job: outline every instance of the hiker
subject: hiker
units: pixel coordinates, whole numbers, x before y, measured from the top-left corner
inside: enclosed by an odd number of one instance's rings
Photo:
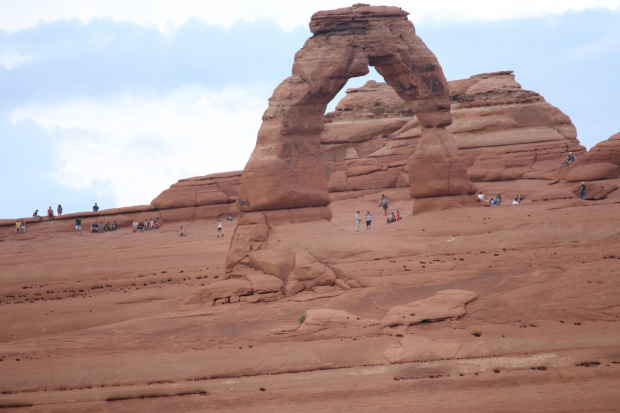
[[[135,218],[132,225],[133,229],[133,232],[136,232],[138,228],[138,224],[139,225],[137,220]]]
[[[183,230],[183,226],[180,226],[180,228],[179,232],[180,232],[179,236],[182,237],[186,235],[186,233],[184,229]]]
[[[371,222],[372,216],[370,212],[368,211],[367,210],[366,217],[366,230],[371,230]]]
[[[97,212],[99,211],[99,207],[97,203],[95,202],[94,206],[92,208],[93,212]]]
[[[82,236],[81,227],[81,219],[80,217],[76,217],[75,222],[76,225],[75,226],[76,233],[75,237],[77,237],[79,232],[79,234],[80,238]]]
[[[217,229],[218,233],[217,237],[221,236],[220,235],[220,233],[222,238],[224,236],[222,232],[222,221],[220,220],[218,220],[218,224]]]
[[[54,217],[53,210],[51,206],[50,205],[47,212],[48,216],[49,219],[53,219]]]
[[[580,199],[585,200],[586,198],[586,186],[584,182],[582,180],[580,187]]]
[[[397,210],[396,217],[397,217],[397,221],[400,221],[402,218],[402,216],[399,210]]]
[[[359,231],[359,227],[361,220],[360,211],[356,211],[355,218],[356,225],[355,227],[355,231],[357,232]]]
[[[40,221],[43,217],[38,215],[38,211],[40,210],[36,209],[33,214],[33,218],[38,218]]]
[[[22,224],[20,220],[18,219],[17,219],[15,224],[16,226],[14,234],[16,235],[20,233],[21,233],[21,228]]]
[[[560,165],[567,165],[573,163],[575,160],[575,158],[571,151],[568,153],[566,160]]]
[[[380,201],[379,206],[383,208],[384,212],[384,215],[387,215],[388,203],[388,197],[383,194]]]
[[[59,203],[57,209],[58,216],[61,216],[63,211],[63,209],[61,205]]]
[[[519,204],[524,198],[524,196],[522,192],[520,191],[518,191],[515,198]]]

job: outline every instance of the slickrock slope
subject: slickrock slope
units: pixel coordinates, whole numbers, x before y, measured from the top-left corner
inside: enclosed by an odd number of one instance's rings
[[[618,410],[620,377],[620,199],[616,136],[587,154],[579,144],[571,120],[535,93],[522,90],[510,72],[483,74],[448,85],[434,56],[419,39],[402,9],[361,5],[315,14],[310,24],[313,36],[296,56],[292,76],[278,86],[265,113],[255,150],[244,171],[181,180],[148,205],[28,221],[26,234],[13,234],[12,222],[0,221],[0,408],[7,412],[332,411],[501,411],[590,412]],[[327,103],[350,77],[366,73],[373,64],[391,87],[374,83],[350,92],[335,113],[322,117]],[[132,232],[131,221],[144,215],[163,218],[163,228]],[[117,220],[119,230],[100,234],[87,232],[92,220]],[[490,198],[502,193],[505,202],[497,207],[471,196],[478,189]],[[355,231],[354,211],[372,214],[372,222]],[[569,150],[578,156],[574,165],[559,165]],[[75,233],[73,218],[83,217],[83,237]],[[382,194],[390,198],[389,212],[377,205]],[[222,232],[216,230],[217,219],[230,215]],[[579,199],[580,181],[587,181],[586,199]],[[385,222],[390,212],[401,212],[402,220]],[[519,192],[523,199],[519,205],[509,202]],[[184,226],[187,235],[180,238],[177,226]]]
[[[223,223],[225,238],[216,238],[216,220],[190,217],[157,230],[133,233],[127,223],[115,232],[74,237],[73,220],[45,220],[30,224],[26,235],[13,235],[11,227],[0,227],[0,404],[6,412],[301,411],[411,411],[495,411],[600,412],[617,410],[620,369],[620,229],[620,190],[599,201],[549,197],[553,191],[570,191],[570,186],[541,179],[478,183],[483,193],[510,195],[521,189],[527,198],[519,205],[477,206],[409,215],[387,226],[377,202],[382,192],[389,196],[393,210],[410,211],[413,203],[406,188],[396,188],[332,202],[333,220],[278,226],[269,241],[291,249],[303,242],[310,254],[333,271],[335,282],[271,302],[247,302],[243,291],[238,302],[221,305],[187,303],[187,299],[223,279],[230,235],[237,221]],[[434,320],[449,316],[447,320],[418,323],[414,316],[391,328],[379,322],[400,308],[414,308],[424,318]],[[354,211],[369,210],[374,216],[371,230],[354,231]],[[272,279],[253,279],[250,285],[266,294],[281,285]],[[188,236],[178,237],[178,223],[187,227]],[[439,302],[437,293],[448,290],[463,290],[449,294]]]

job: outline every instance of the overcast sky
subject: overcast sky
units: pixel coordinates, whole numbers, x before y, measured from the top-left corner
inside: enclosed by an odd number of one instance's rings
[[[253,149],[262,114],[275,87],[290,75],[294,54],[310,35],[308,25],[312,12],[353,5],[341,0],[284,1],[124,0],[0,0],[0,218],[20,218],[62,204],[66,213],[90,210],[95,201],[104,208],[146,204],[179,179],[242,169]],[[620,131],[617,99],[620,94],[620,0],[541,0],[465,1],[390,0],[375,4],[398,6],[409,12],[418,34],[438,58],[449,81],[485,72],[515,70],[516,80],[526,89],[536,91],[572,118],[581,144],[588,148]],[[373,68],[369,76],[350,80],[345,88],[362,86],[368,79],[382,80]]]

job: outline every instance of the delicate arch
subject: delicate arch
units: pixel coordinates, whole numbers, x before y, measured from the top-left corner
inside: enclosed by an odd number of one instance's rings
[[[430,185],[417,186],[410,191],[413,197],[431,197],[474,193],[475,189],[468,180],[465,168],[451,133],[444,129],[451,121],[448,84],[435,56],[415,33],[414,25],[407,19],[408,13],[399,8],[358,4],[351,7],[314,13],[309,26],[313,35],[296,54],[291,77],[284,80],[275,90],[263,117],[263,123],[258,134],[256,146],[243,172],[238,201],[239,209],[245,212],[307,207],[326,206],[330,203],[326,177],[322,163],[319,135],[323,129],[323,118],[327,105],[352,77],[363,76],[369,72],[369,65],[374,66],[396,93],[408,103],[424,128],[421,146],[430,139],[430,153],[426,152],[427,158],[412,157],[410,165],[410,179],[417,180],[416,171],[420,168],[424,169],[423,178],[431,180]],[[433,170],[441,175],[436,178]]]

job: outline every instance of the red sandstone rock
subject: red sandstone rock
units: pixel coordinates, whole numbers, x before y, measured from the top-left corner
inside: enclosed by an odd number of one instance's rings
[[[319,134],[323,131],[323,115],[327,104],[345,84],[347,79],[368,73],[368,65],[373,65],[400,97],[405,100],[415,113],[423,126],[443,128],[451,123],[447,83],[436,58],[416,35],[412,24],[407,18],[408,13],[394,7],[375,7],[358,4],[352,7],[316,13],[311,20],[310,27],[314,34],[296,55],[292,76],[288,78],[275,90],[263,119],[263,124],[258,134],[257,145],[244,170],[238,203],[241,211],[252,211],[323,206],[329,205],[328,189],[321,159]],[[444,165],[444,169],[452,169],[456,161]],[[325,137],[326,142],[341,140]],[[457,167],[452,176],[463,171]],[[467,179],[466,173],[461,179]]]
[[[612,163],[620,166],[620,132],[615,134],[608,139],[600,142],[590,149],[583,157],[583,163],[587,164],[596,163]]]
[[[476,299],[477,296],[475,292],[460,290],[443,290],[426,299],[409,303],[405,305],[392,307],[381,321],[381,325],[385,327],[390,327],[402,325],[407,326],[420,323],[424,321],[436,321],[451,318],[456,319],[462,317],[465,313],[465,305]]]
[[[620,175],[620,165],[612,163],[590,163],[592,164],[576,165],[568,171],[565,177],[565,180],[570,182],[589,181],[618,178]]]

